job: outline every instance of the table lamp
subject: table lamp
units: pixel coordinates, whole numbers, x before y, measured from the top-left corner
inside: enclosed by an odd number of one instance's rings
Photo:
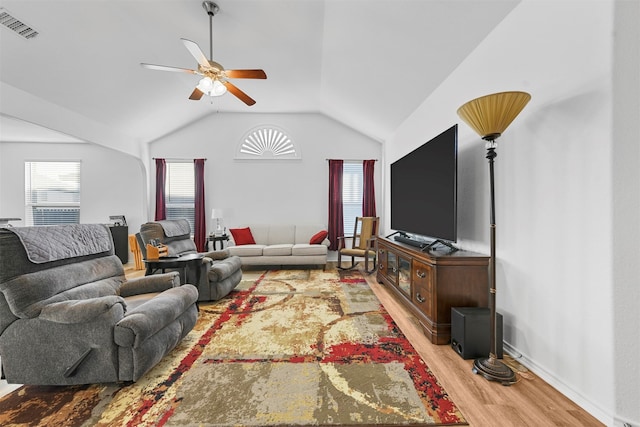
[[[221,236],[224,234],[223,221],[222,223],[223,214],[223,210],[219,208],[213,208],[211,217],[215,220],[214,235],[217,236]]]

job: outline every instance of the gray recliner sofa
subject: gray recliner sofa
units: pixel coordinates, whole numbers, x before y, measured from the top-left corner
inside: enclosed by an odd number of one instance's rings
[[[195,283],[195,272],[188,272],[188,277],[184,280],[197,286],[199,294],[198,301],[213,301],[218,300],[229,294],[242,280],[242,263],[239,257],[231,255],[228,249],[205,252],[201,267],[200,278],[200,283]],[[191,237],[191,229],[189,223],[185,218],[175,220],[165,220],[149,222],[142,225],[139,233],[142,246],[146,246],[151,240],[155,240],[167,246],[169,256],[178,256],[198,252],[195,244]]]
[[[183,339],[194,326],[198,317],[196,288],[191,285],[180,286],[178,273],[171,273],[127,280],[120,260],[114,253],[113,241],[108,226],[97,224],[76,224],[44,227],[22,227],[0,228],[0,358],[3,374],[9,383],[60,385],[129,381],[136,381],[156,364]]]

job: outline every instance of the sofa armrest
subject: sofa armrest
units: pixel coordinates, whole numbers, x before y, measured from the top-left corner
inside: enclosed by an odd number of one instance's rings
[[[231,276],[237,271],[241,269],[242,263],[240,257],[236,256],[232,256],[222,260],[220,260],[213,262],[208,274],[209,281],[219,282],[226,279]]]
[[[209,258],[214,261],[221,260],[228,258],[230,255],[230,253],[228,249],[223,249],[221,250],[213,251],[205,253],[204,254],[205,257]]]
[[[63,324],[77,324],[92,321],[98,317],[112,310],[119,310],[119,316],[116,312],[116,318],[121,318],[124,314],[126,305],[124,299],[119,296],[112,295],[82,300],[70,300],[53,303],[44,306],[39,316],[40,319]]]
[[[157,274],[130,279],[123,283],[119,288],[119,292],[122,297],[126,297],[148,293],[156,293],[180,286],[180,282],[179,273],[174,271],[169,273]]]
[[[188,284],[169,289],[127,313],[116,325],[114,331],[114,340],[120,347],[138,347],[147,339],[181,316],[189,307],[195,304],[198,298],[198,291],[195,286]]]

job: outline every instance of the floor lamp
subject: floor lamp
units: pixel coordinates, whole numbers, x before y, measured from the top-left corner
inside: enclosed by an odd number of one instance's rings
[[[490,185],[490,260],[489,277],[490,333],[490,352],[489,357],[475,359],[473,371],[482,375],[488,380],[500,382],[504,385],[510,385],[516,382],[514,372],[505,364],[497,358],[496,325],[496,233],[495,210],[494,175],[494,160],[497,155],[495,151],[497,144],[494,140],[499,137],[522,110],[531,98],[528,93],[511,91],[492,94],[477,98],[466,103],[457,110],[458,115],[486,141],[487,157],[489,163]]]

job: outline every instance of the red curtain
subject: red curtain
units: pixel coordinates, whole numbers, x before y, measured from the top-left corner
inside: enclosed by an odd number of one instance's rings
[[[206,227],[205,204],[204,171],[204,167],[205,159],[194,159],[195,181],[195,218],[194,241],[197,249],[200,253],[206,251],[207,242],[206,237]]]
[[[344,236],[343,221],[343,205],[342,201],[343,179],[343,160],[329,160],[329,202],[328,237],[330,241],[329,250],[338,250],[338,237]]]
[[[362,208],[363,216],[368,217],[376,217],[375,189],[374,186],[374,174],[375,160],[363,160],[363,203]]]
[[[165,185],[166,181],[166,163],[165,159],[157,158],[155,159],[156,171],[156,176],[155,219],[157,221],[166,219]]]

